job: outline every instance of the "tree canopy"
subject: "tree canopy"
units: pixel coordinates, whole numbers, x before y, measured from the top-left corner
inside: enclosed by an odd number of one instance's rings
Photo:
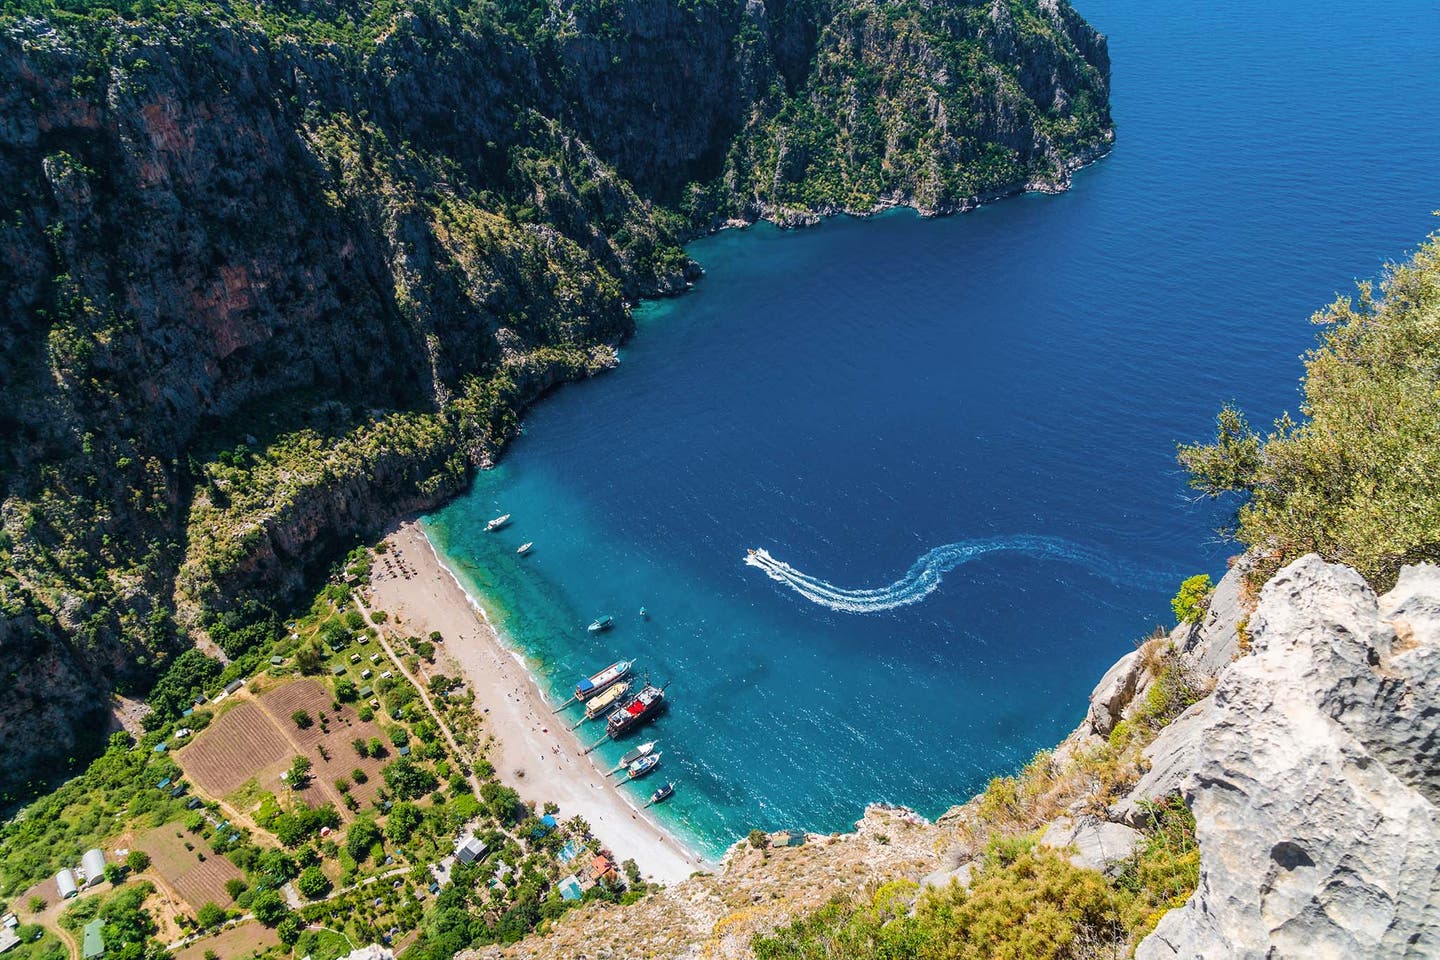
[[[1208,495],[1241,494],[1235,535],[1260,558],[1256,574],[1265,578],[1280,566],[1308,552],[1355,567],[1379,590],[1392,585],[1402,564],[1440,559],[1440,235],[1432,235],[1408,262],[1389,267],[1377,293],[1369,282],[1360,284],[1357,298],[1341,297],[1312,318],[1322,329],[1317,347],[1306,355],[1301,421],[1284,414],[1263,437],[1235,407],[1226,406],[1219,414],[1214,442],[1180,446],[1179,461],[1191,471],[1191,485]]]

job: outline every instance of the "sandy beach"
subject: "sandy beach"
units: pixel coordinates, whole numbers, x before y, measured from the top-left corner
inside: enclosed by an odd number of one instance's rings
[[[503,645],[498,635],[439,559],[418,524],[407,520],[387,537],[391,560],[388,569],[381,554],[372,575],[371,606],[389,613],[394,628],[410,636],[439,631],[445,639],[439,656],[455,665],[445,671],[464,676],[476,694],[476,709],[484,715],[484,730],[496,739],[488,755],[503,782],[515,788],[526,801],[558,803],[560,820],[580,814],[619,860],[633,858],[647,879],[670,884],[708,866],[699,855],[685,848],[638,808],[648,791],[635,800],[621,793],[615,780],[586,755],[564,716],[556,717],[517,655]]]

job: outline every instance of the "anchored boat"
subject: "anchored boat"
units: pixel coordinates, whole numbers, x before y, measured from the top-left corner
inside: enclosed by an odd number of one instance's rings
[[[523,556],[529,553],[533,546],[533,542],[526,542],[517,549],[517,554]]]
[[[485,528],[487,532],[492,532],[499,529],[507,523],[511,519],[511,514],[505,514],[488,521]]]
[[[674,791],[674,783],[667,783],[662,786],[653,793],[649,801],[651,805],[659,803],[670,797]]]
[[[595,674],[578,682],[575,689],[575,699],[582,701],[587,700],[628,675],[633,666],[633,660],[622,660],[611,664]]]
[[[598,633],[607,630],[613,626],[615,618],[609,615],[605,615],[598,618],[590,623],[586,630],[591,633]]]
[[[584,712],[586,719],[593,720],[603,716],[615,706],[628,692],[630,688],[629,683],[621,682],[600,693],[586,703]]]
[[[611,714],[607,721],[607,735],[613,739],[624,735],[636,727],[654,718],[665,708],[665,694],[663,688],[653,686],[647,682],[644,688],[622,707]]]
[[[649,755],[653,750],[656,745],[657,741],[650,741],[640,745],[623,755],[620,761],[621,767],[626,767],[643,757]]]
[[[662,754],[654,753],[635,762],[627,767],[627,778],[633,780],[640,779],[652,772],[659,765]]]

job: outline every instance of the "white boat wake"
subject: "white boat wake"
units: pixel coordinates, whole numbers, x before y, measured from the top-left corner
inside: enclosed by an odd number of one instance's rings
[[[886,586],[868,589],[847,589],[801,571],[773,557],[764,549],[749,551],[745,564],[761,569],[772,579],[788,586],[807,600],[836,611],[855,613],[877,613],[920,602],[937,589],[944,575],[959,566],[992,553],[1010,552],[1046,559],[1055,559],[1079,564],[1111,579],[1125,579],[1112,570],[1113,564],[1089,549],[1061,538],[1032,535],[1015,535],[964,541],[936,547],[919,557],[902,578]]]

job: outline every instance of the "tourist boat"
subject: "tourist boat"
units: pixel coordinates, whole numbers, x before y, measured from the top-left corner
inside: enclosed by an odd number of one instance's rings
[[[590,623],[587,629],[589,633],[598,633],[606,630],[613,626],[615,617],[609,615],[605,615],[598,618]]]
[[[507,523],[511,519],[511,514],[505,514],[488,521],[485,528],[487,532],[492,532],[499,529]]]
[[[633,661],[627,660],[615,662],[588,678],[581,680],[575,687],[575,700],[585,701],[628,675],[633,666]]]
[[[611,714],[607,721],[607,735],[612,738],[622,736],[634,728],[658,715],[665,707],[664,689],[647,683],[644,688],[622,707]]]
[[[625,682],[621,682],[600,693],[587,703],[584,712],[586,719],[594,720],[603,715],[617,704],[629,691],[630,685]]]
[[[643,757],[649,755],[653,750],[656,745],[656,741],[650,741],[640,745],[623,755],[620,761],[621,767],[626,767]]]
[[[662,754],[654,753],[635,762],[627,767],[627,778],[633,780],[640,779],[652,772],[659,765]]]
[[[533,542],[526,542],[517,549],[517,554],[522,556],[529,553],[533,546]]]
[[[655,791],[650,798],[650,804],[657,804],[669,798],[674,792],[674,783],[667,783]]]

